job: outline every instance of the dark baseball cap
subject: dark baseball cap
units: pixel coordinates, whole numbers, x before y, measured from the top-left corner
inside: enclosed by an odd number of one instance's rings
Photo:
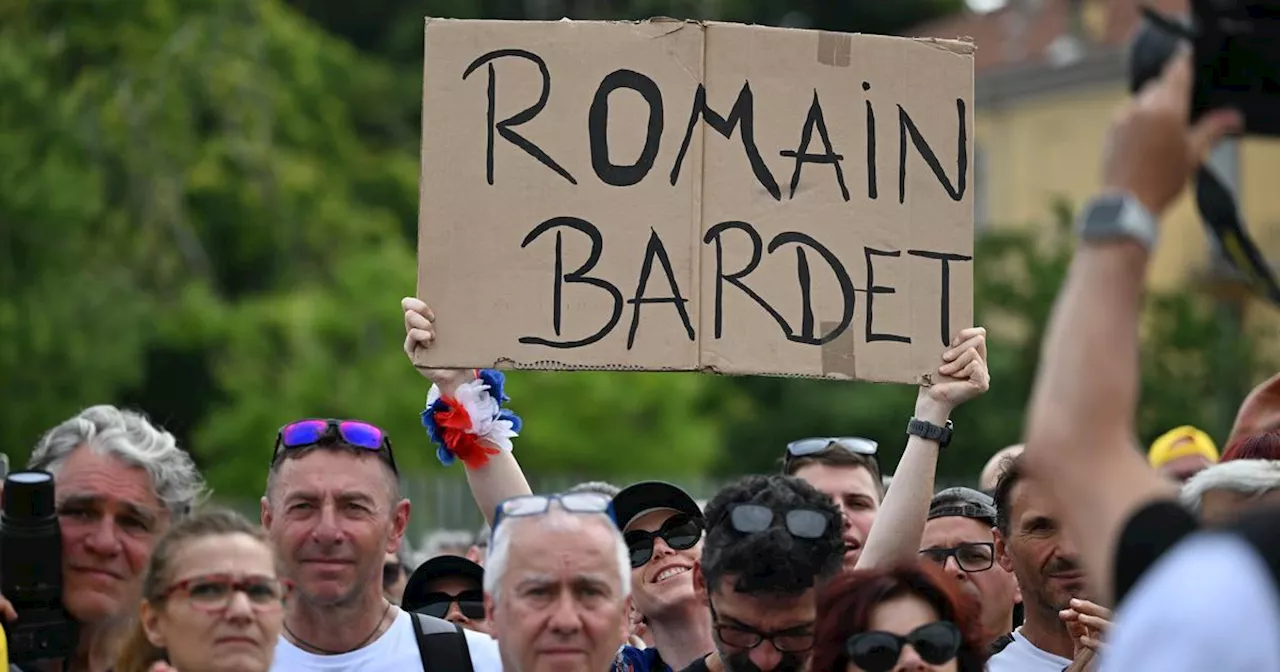
[[[703,513],[693,498],[681,488],[670,483],[658,481],[646,481],[633,484],[621,490],[612,500],[618,527],[623,530],[636,519],[650,512],[661,510],[670,510],[688,515],[699,519],[703,518]]]
[[[946,517],[962,517],[972,519],[992,526],[996,525],[997,513],[994,501],[990,496],[980,491],[965,487],[951,487],[943,490],[934,495],[931,501],[927,520]]]
[[[414,611],[424,606],[423,600],[428,593],[427,587],[429,583],[436,579],[448,577],[459,577],[475,581],[478,587],[483,586],[484,568],[464,557],[452,555],[440,555],[422,564],[412,573],[405,586],[401,607],[407,611]]]

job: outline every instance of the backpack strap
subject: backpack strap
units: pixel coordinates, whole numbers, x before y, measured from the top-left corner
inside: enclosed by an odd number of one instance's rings
[[[994,656],[1002,651],[1014,641],[1013,633],[1006,633],[992,642],[988,649],[988,656]]]
[[[460,626],[441,619],[418,613],[412,613],[415,633],[424,672],[454,672],[474,672],[465,633]]]

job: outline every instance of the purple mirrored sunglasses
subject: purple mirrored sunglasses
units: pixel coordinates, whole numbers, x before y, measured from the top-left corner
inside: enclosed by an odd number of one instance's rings
[[[355,447],[375,451],[398,475],[398,468],[395,462],[389,438],[383,430],[376,426],[366,422],[354,420],[322,419],[303,419],[284,425],[278,434],[272,459],[273,465],[283,452],[309,447],[329,442],[340,442]]]

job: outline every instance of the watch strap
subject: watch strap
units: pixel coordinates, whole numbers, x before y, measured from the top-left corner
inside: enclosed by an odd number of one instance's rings
[[[947,420],[944,427],[930,422],[912,417],[909,422],[907,428],[907,434],[938,442],[940,447],[946,448],[951,442],[954,428],[951,420]]]

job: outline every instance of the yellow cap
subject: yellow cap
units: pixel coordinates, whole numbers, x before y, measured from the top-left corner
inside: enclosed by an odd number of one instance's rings
[[[1171,461],[1182,457],[1198,455],[1213,463],[1218,461],[1219,453],[1213,440],[1203,431],[1192,426],[1182,426],[1166,432],[1151,444],[1148,454],[1149,463],[1154,468],[1158,468]]]

